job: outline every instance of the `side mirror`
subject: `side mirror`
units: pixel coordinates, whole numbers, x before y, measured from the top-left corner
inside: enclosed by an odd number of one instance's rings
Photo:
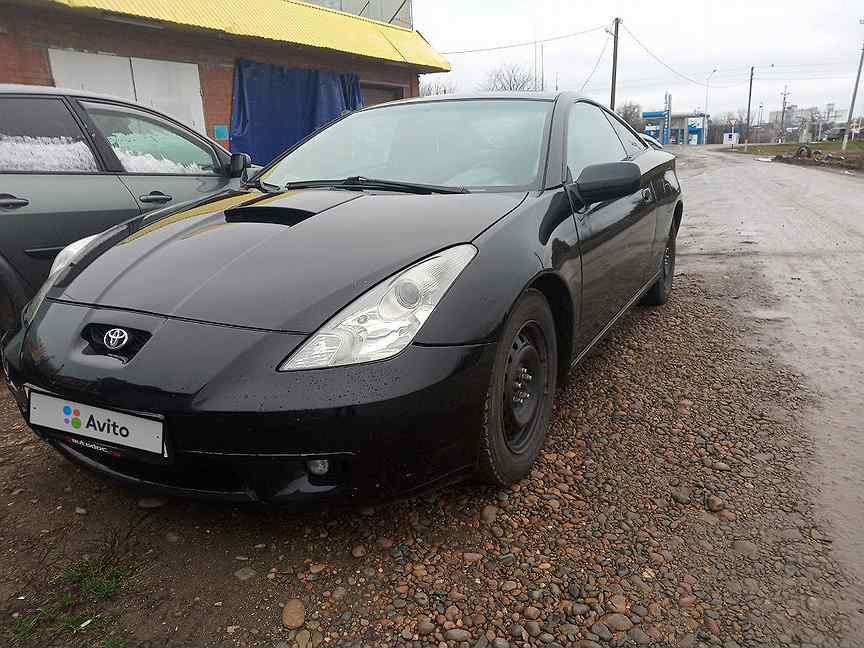
[[[580,199],[587,205],[617,199],[631,194],[637,191],[641,185],[641,171],[639,166],[632,162],[614,162],[588,166],[584,168],[576,182],[576,186]]]
[[[242,177],[245,170],[251,166],[252,161],[250,155],[243,153],[233,153],[230,158],[230,161],[228,165],[228,176],[232,178]]]

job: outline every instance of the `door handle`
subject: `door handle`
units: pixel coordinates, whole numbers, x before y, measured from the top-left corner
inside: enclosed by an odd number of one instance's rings
[[[173,200],[173,196],[165,194],[159,191],[153,191],[150,193],[139,196],[139,201],[143,203],[166,203]]]
[[[29,200],[23,198],[19,198],[13,195],[3,193],[5,194],[0,194],[0,208],[9,209],[15,209],[29,205]]]

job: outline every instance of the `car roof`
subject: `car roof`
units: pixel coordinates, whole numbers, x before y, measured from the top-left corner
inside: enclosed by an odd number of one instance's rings
[[[534,92],[522,91],[508,91],[504,92],[490,92],[458,93],[423,96],[390,102],[386,105],[432,102],[439,101],[495,99],[500,100],[530,100],[553,101],[560,98],[571,99],[583,99],[598,103],[593,99],[587,96],[572,92],[560,91],[553,92],[541,91]]]
[[[16,84],[0,84],[0,94],[28,94],[55,95],[82,97],[97,99],[105,99],[115,101],[120,101],[134,105],[140,105],[133,100],[123,97],[102,93],[97,93],[79,89],[75,89],[47,86]]]

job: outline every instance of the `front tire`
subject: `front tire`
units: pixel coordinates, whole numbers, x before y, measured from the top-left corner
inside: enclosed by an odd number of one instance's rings
[[[662,272],[655,284],[645,293],[641,301],[642,305],[658,306],[666,303],[672,291],[675,265],[677,232],[673,223],[664,252]]]
[[[478,472],[481,479],[488,483],[500,486],[508,485],[527,476],[543,446],[554,401],[557,376],[557,342],[554,319],[545,297],[537,290],[529,289],[518,301],[510,314],[499,342],[485,405],[484,423],[480,440]]]

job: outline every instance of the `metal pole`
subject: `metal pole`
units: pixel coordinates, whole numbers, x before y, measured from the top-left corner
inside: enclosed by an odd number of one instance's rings
[[[780,143],[783,143],[785,136],[785,115],[788,90],[787,91],[788,86],[784,86],[784,91],[782,95],[783,99],[781,114],[780,125]]]
[[[614,20],[614,34],[613,57],[613,61],[611,85],[610,109],[614,112],[615,108],[616,82],[617,76],[617,68],[618,48],[619,28],[620,18],[616,17]]]
[[[862,66],[864,66],[864,44],[862,44],[861,57],[860,57],[858,69],[849,111],[847,118],[847,126],[843,138],[842,149],[846,151],[852,123],[856,97],[858,92],[859,84],[862,70]]]
[[[746,132],[744,136],[745,140],[745,143],[749,141],[750,137],[750,120],[751,108],[752,92],[754,71],[754,67],[751,65],[750,72],[749,88],[748,97],[747,113],[746,122]]]
[[[705,144],[709,143],[708,139],[709,127],[708,101],[709,93],[710,79],[718,70],[716,68],[707,76],[705,85],[706,85],[704,108],[704,121],[705,125],[704,127],[705,131],[703,141]]]

